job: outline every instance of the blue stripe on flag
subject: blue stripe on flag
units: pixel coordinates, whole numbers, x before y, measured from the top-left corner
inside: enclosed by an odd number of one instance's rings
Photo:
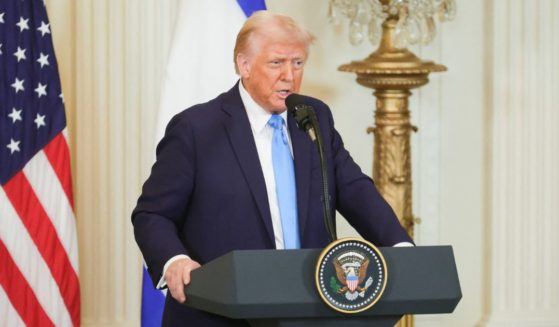
[[[246,17],[250,17],[251,14],[255,11],[262,10],[266,10],[265,0],[237,0],[237,2],[243,11]]]
[[[161,326],[165,298],[162,292],[154,288],[151,279],[144,265],[143,270],[142,295],[141,312],[141,327],[156,327]]]

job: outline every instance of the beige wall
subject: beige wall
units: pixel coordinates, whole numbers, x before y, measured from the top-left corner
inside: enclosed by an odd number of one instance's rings
[[[412,49],[420,56],[446,65],[450,71],[431,76],[430,84],[415,92],[411,102],[413,120],[420,130],[413,138],[414,213],[422,219],[416,230],[418,244],[450,244],[454,246],[464,297],[453,315],[418,317],[418,326],[472,326],[481,321],[491,326],[559,326],[559,286],[554,277],[559,274],[557,208],[559,177],[556,166],[559,153],[557,144],[559,119],[556,111],[559,70],[559,25],[552,18],[559,14],[559,3],[553,0],[494,1],[459,1],[457,18],[444,26],[431,46]],[[178,1],[136,0],[47,0],[48,7],[61,74],[69,120],[80,253],[80,273],[82,292],[82,323],[89,326],[135,326],[139,325],[140,273],[141,258],[133,240],[129,215],[152,161],[155,143],[153,139],[162,74],[169,49]],[[306,24],[317,36],[305,77],[304,92],[321,98],[331,105],[337,126],[354,158],[367,173],[371,172],[372,137],[364,132],[372,123],[373,98],[370,91],[355,84],[352,74],[337,72],[336,66],[368,55],[373,49],[368,43],[356,48],[348,44],[346,25],[334,26],[327,22],[327,1],[267,0],[270,9],[291,15]],[[351,230],[343,224],[340,235],[352,234]],[[522,311],[529,303],[534,310]]]

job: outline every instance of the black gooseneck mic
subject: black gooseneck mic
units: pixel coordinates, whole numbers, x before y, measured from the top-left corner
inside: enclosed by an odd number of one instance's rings
[[[328,183],[327,168],[327,163],[325,159],[323,142],[315,112],[312,106],[306,104],[308,97],[297,94],[290,94],[286,99],[286,105],[290,114],[293,116],[297,124],[298,128],[308,133],[308,134],[311,139],[317,146],[321,168],[322,183],[323,189],[323,208],[324,220],[327,231],[332,241],[337,240],[336,226],[330,208],[330,199]]]

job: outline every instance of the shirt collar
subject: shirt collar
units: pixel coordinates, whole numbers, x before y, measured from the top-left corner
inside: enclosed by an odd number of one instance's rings
[[[244,106],[247,113],[251,128],[254,134],[258,134],[262,132],[266,127],[268,122],[272,115],[254,101],[252,97],[245,88],[241,80],[239,83],[239,90],[242,102]],[[287,124],[287,110],[279,114],[284,120],[285,124]]]

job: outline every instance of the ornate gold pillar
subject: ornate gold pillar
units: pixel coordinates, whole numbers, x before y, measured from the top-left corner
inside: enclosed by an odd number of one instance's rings
[[[390,204],[399,218],[401,223],[412,237],[414,221],[412,211],[411,158],[410,137],[411,131],[416,129],[410,122],[408,106],[408,98],[411,93],[406,90],[379,90],[374,93],[377,98],[375,116],[375,127],[369,128],[367,132],[374,133],[374,147],[373,178],[380,192]]]
[[[412,211],[412,184],[410,134],[418,129],[410,123],[410,113],[408,107],[408,99],[411,94],[410,90],[419,87],[428,83],[428,75],[432,72],[446,71],[446,67],[429,61],[423,61],[406,49],[399,49],[395,47],[393,33],[398,20],[398,16],[390,16],[382,24],[382,38],[378,49],[364,60],[356,61],[340,66],[338,70],[357,73],[357,83],[373,89],[376,97],[375,126],[367,130],[374,133],[374,151],[373,178],[380,192],[393,208],[401,223],[412,237],[415,220]],[[413,316],[405,316],[397,325],[403,327],[413,327]]]

